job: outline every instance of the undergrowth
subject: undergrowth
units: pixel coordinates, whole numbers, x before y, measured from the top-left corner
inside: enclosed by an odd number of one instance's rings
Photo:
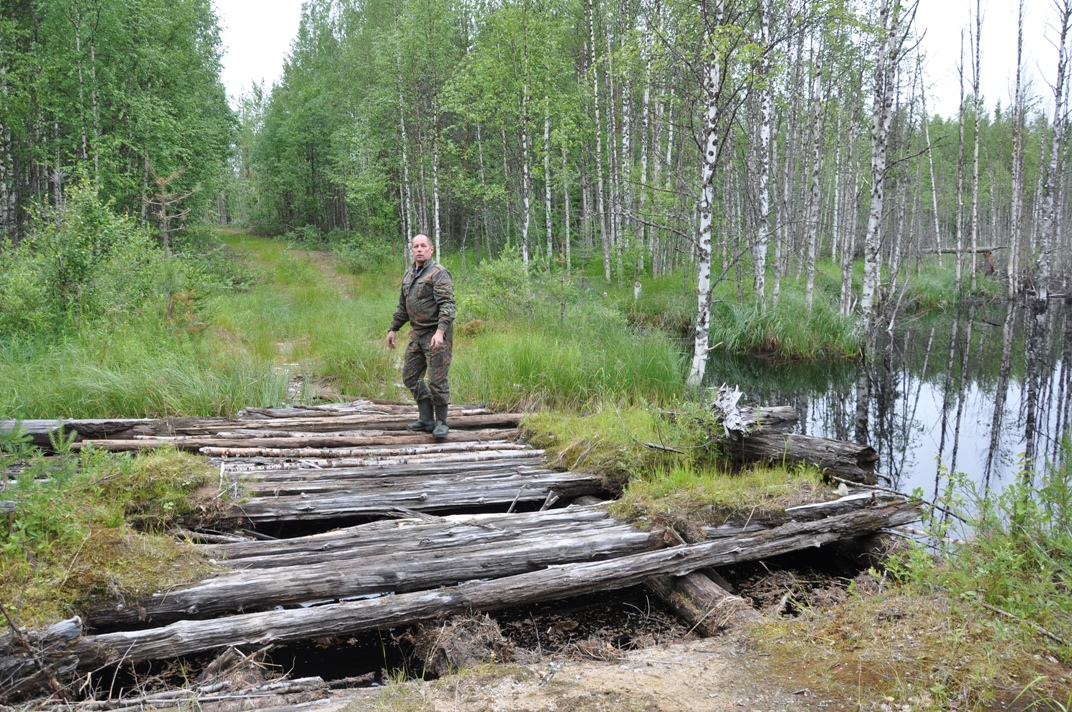
[[[11,511],[0,517],[0,603],[26,627],[41,626],[82,611],[100,601],[146,596],[161,588],[201,579],[211,569],[196,550],[164,532],[184,517],[193,515],[198,505],[194,493],[211,485],[212,471],[202,458],[167,449],[134,456],[91,449],[49,458],[33,455],[14,480],[0,472],[0,497]],[[3,450],[25,451],[16,436],[6,435]]]
[[[961,474],[953,476],[927,521],[928,538],[912,541],[889,559],[881,590],[853,597],[847,604],[818,612],[807,611],[798,619],[779,619],[752,632],[771,656],[770,670],[829,695],[850,690],[859,704],[885,698],[893,709],[919,710],[1016,708],[1066,712],[1072,700],[1072,529],[1072,446],[1066,437],[1061,462],[1050,464],[1043,473],[1023,478],[1000,491],[984,491]]]

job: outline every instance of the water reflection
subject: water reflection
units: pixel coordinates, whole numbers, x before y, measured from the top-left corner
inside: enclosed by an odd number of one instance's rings
[[[761,405],[794,405],[802,417],[797,432],[871,444],[880,453],[880,471],[890,485],[907,492],[917,487],[932,495],[941,487],[945,471],[958,471],[987,486],[1004,484],[1019,476],[1030,476],[1048,460],[1059,459],[1061,438],[1069,431],[1072,414],[1072,328],[1069,323],[1071,305],[1052,300],[1045,309],[1022,303],[969,306],[957,311],[901,323],[893,334],[885,334],[867,361],[814,364],[775,364],[763,360],[715,353],[709,364],[708,384],[739,384],[749,402]]]

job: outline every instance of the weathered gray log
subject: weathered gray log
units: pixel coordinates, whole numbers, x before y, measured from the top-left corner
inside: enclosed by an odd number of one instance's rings
[[[765,462],[771,464],[790,464],[805,463],[847,480],[874,485],[877,481],[875,470],[878,459],[878,453],[870,446],[825,438],[787,433],[773,432],[761,428],[748,433],[732,432],[725,445],[726,451],[729,456],[740,462]]]
[[[759,427],[770,430],[778,430],[798,422],[799,414],[793,406],[781,406],[751,407],[746,405],[739,407],[740,418],[745,427],[749,429]]]
[[[57,434],[67,434],[75,432],[79,438],[107,438],[115,436],[133,437],[137,435],[153,435],[153,419],[92,419],[82,420],[60,419],[48,420],[0,420],[0,433],[11,433],[17,425],[30,436],[32,444],[46,448],[50,446],[50,438]]]
[[[769,529],[791,521],[814,521],[841,514],[861,508],[887,506],[905,501],[905,496],[889,492],[869,490],[865,492],[852,493],[835,500],[789,507],[779,514],[760,517],[750,517],[745,521],[728,521],[722,524],[704,527],[703,532],[707,539],[722,538]]]
[[[417,445],[397,448],[385,447],[324,449],[310,448],[283,449],[261,448],[253,449],[235,448],[231,449],[201,448],[200,453],[211,456],[214,465],[225,465],[227,472],[286,470],[309,468],[323,469],[372,466],[390,462],[443,461],[470,461],[496,453],[505,458],[521,451],[529,454],[543,455],[545,450],[503,440],[451,443],[440,445]]]
[[[659,576],[648,580],[647,586],[693,629],[710,638],[739,624],[756,620],[761,616],[746,600],[732,593],[711,579],[700,570],[679,577]]]
[[[450,463],[439,466],[404,465],[333,470],[278,471],[265,473],[237,473],[232,477],[240,482],[240,491],[247,496],[267,496],[302,495],[310,497],[347,491],[352,492],[379,486],[406,488],[415,482],[438,478],[476,476],[535,475],[544,476],[554,472],[543,467],[541,458],[515,459],[483,462],[470,462]]]
[[[427,619],[469,611],[488,611],[632,586],[658,575],[684,575],[708,566],[722,566],[812,548],[916,520],[919,513],[909,504],[855,511],[818,522],[792,523],[754,535],[657,550],[600,562],[574,563],[488,581],[474,581],[450,587],[301,609],[244,614],[206,621],[180,621],[161,628],[87,636],[71,647],[83,670],[121,661],[137,661],[175,657],[229,646],[264,645],[330,635],[346,635],[379,628],[384,629]]]
[[[55,694],[78,667],[78,658],[69,651],[69,646],[83,633],[82,620],[77,616],[52,625],[42,632],[26,631],[13,631],[0,636],[0,704],[9,704],[45,691]]]
[[[317,496],[290,495],[275,497],[254,497],[235,505],[225,517],[253,522],[317,520],[391,513],[401,507],[417,511],[435,511],[455,508],[509,505],[513,502],[543,502],[552,491],[560,497],[571,497],[602,492],[604,488],[597,476],[547,471],[534,471],[525,473],[507,472],[468,475],[394,478],[366,478],[363,482],[353,481],[349,489]]]
[[[378,521],[307,536],[267,541],[248,541],[206,546],[201,549],[225,566],[243,568],[275,566],[299,556],[355,556],[366,550],[377,551],[389,546],[398,552],[441,547],[444,541],[458,547],[479,539],[522,537],[527,533],[547,527],[568,524],[588,529],[618,526],[618,522],[610,517],[601,509],[589,507],[568,507],[562,509],[528,513],[452,515],[422,519],[412,518]]]
[[[72,447],[79,449],[91,445],[96,448],[116,452],[172,447],[195,452],[204,447],[228,448],[293,447],[309,447],[318,448],[364,446],[393,446],[437,442],[430,434],[401,431],[368,431],[367,435],[334,437],[329,434],[297,438],[267,438],[231,439],[206,436],[190,436],[158,437],[129,440],[107,439],[76,442]],[[456,430],[452,429],[447,438],[448,442],[484,441],[504,438],[504,429]]]
[[[511,528],[512,515],[498,520],[483,520],[479,525],[448,522],[413,522],[410,526],[396,527],[393,541],[361,541],[360,528],[350,530],[357,539],[351,546],[326,552],[301,552],[228,562],[234,566],[258,565],[217,575],[196,585],[163,592],[133,604],[97,609],[87,615],[87,626],[97,631],[146,622],[160,625],[184,618],[203,618],[228,613],[268,609],[276,606],[328,601],[386,593],[403,593],[480,578],[498,578],[570,562],[602,560],[660,547],[660,534],[638,530],[604,515],[599,523],[575,513],[568,517],[545,515],[543,526],[537,526],[540,518],[525,517],[521,527]]]

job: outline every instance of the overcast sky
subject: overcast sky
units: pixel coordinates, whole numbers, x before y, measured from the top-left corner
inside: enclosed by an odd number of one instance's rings
[[[221,21],[224,48],[223,81],[233,102],[255,82],[265,81],[269,87],[281,77],[283,63],[300,22],[301,0],[213,0]],[[960,33],[971,21],[975,0],[920,0],[917,22],[918,30],[925,33],[922,45],[927,57],[924,68],[930,90],[928,94],[928,111],[950,116],[956,112],[958,96],[957,66],[960,53]],[[981,91],[989,108],[999,102],[1007,108],[1012,94],[1016,59],[1016,36],[1018,0],[983,0]],[[1034,94],[1052,96],[1048,83],[1056,75],[1056,51],[1052,43],[1057,37],[1052,25],[1054,14],[1052,0],[1026,0],[1024,62],[1027,75],[1034,83]],[[970,59],[966,59],[966,86],[970,88]],[[965,33],[965,54],[970,53]]]

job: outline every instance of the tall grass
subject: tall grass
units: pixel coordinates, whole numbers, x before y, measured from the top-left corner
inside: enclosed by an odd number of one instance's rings
[[[288,386],[264,361],[250,360],[219,351],[203,339],[170,331],[160,323],[144,317],[134,323],[102,329],[85,329],[54,344],[40,341],[17,344],[10,342],[0,345],[0,411],[6,418],[99,417],[155,417],[198,414],[230,414],[245,406],[279,404]]]

